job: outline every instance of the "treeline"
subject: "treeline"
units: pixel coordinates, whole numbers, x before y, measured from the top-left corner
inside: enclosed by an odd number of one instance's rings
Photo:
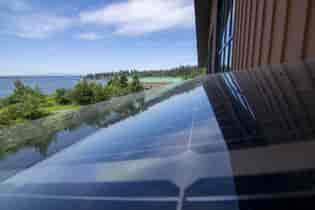
[[[186,80],[186,79],[190,79],[200,75],[206,74],[206,69],[204,68],[199,68],[195,66],[180,66],[180,67],[164,70],[146,70],[142,71],[132,70],[121,70],[120,72],[125,75],[129,76],[135,74],[139,75],[139,77],[179,77]],[[85,76],[86,79],[97,80],[101,80],[111,78],[116,74],[113,72],[108,72],[110,73],[105,73],[89,74]]]
[[[106,85],[94,82],[90,82],[85,79],[80,81],[74,88],[70,90],[62,89],[56,89],[56,103],[65,105],[70,104],[86,105],[100,102],[109,99],[110,97],[114,97],[121,96],[140,91],[144,89],[137,75],[133,75],[130,83],[126,74],[115,74],[112,78]]]
[[[16,87],[10,96],[0,99],[0,127],[7,126],[30,120],[38,119],[53,113],[56,110],[68,109],[74,107],[96,103],[109,99],[112,97],[121,96],[140,91],[144,89],[137,75],[133,75],[131,81],[128,81],[127,75],[123,74],[115,74],[107,84],[101,84],[84,80],[79,81],[72,89],[56,89],[55,93],[51,95],[44,95],[39,88],[32,88],[23,84],[21,81],[15,81],[14,86]]]

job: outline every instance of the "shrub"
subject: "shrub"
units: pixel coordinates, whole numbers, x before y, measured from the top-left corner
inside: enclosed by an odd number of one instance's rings
[[[16,108],[17,110],[17,117],[15,118],[21,118],[30,120],[34,120],[42,117],[46,115],[41,109],[41,103],[40,98],[30,95],[29,95],[25,97],[25,101],[22,103],[17,104]]]
[[[40,104],[38,98],[31,97],[27,97],[26,101],[23,103],[21,103],[10,105],[3,109],[0,113],[0,127],[12,125],[14,121],[15,122],[22,122],[25,120],[35,120],[47,115],[47,114],[40,109]]]
[[[113,87],[119,87],[120,85],[120,78],[118,74],[114,74],[112,78],[111,79],[110,81],[109,79],[108,86]]]
[[[13,94],[6,98],[6,104],[8,105],[20,103],[23,103],[25,99],[25,97],[30,96],[36,97],[41,101],[39,102],[44,102],[45,98],[45,97],[42,93],[38,87],[36,87],[33,89],[30,87],[23,84],[20,80],[16,80],[14,83],[14,87],[15,86]]]
[[[5,101],[5,99],[0,98],[0,109],[6,106]]]
[[[90,104],[94,102],[94,96],[93,91],[91,87],[87,81],[83,80],[84,81],[80,81],[74,88],[71,94],[72,101],[80,105],[86,105]]]
[[[104,85],[93,83],[91,83],[90,86],[93,92],[94,98],[94,103],[100,102],[108,99],[109,97],[108,89],[104,87],[102,86]]]
[[[5,109],[3,109],[0,113],[0,127],[5,126],[11,125],[10,124],[10,113],[6,107]]]
[[[71,96],[70,91],[65,90],[67,89],[61,88],[60,89],[56,89],[55,93],[55,97],[56,103],[62,105],[66,105],[71,104]]]
[[[23,118],[21,117],[21,113],[18,109],[18,104],[13,104],[15,105],[10,105],[6,107],[2,110],[1,109],[0,116],[0,126],[6,126],[11,125],[13,121],[18,121],[16,120]]]
[[[26,86],[19,80],[14,82],[15,89],[13,93],[8,97],[1,99],[1,105],[2,109],[0,113],[0,125],[5,126],[12,124],[12,122],[16,122],[23,121],[26,119],[32,120],[37,119],[46,115],[40,108],[42,104],[46,101],[46,97],[42,94],[39,88],[32,89],[31,87]]]

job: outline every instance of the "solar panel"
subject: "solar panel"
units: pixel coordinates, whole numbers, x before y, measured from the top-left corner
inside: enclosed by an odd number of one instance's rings
[[[266,80],[265,73],[246,73],[246,79],[240,80],[242,74],[227,78],[223,75],[210,76],[200,80],[192,81],[189,85],[178,87],[145,105],[145,109],[106,127],[100,127],[81,141],[3,182],[0,186],[0,209],[13,210],[80,209],[84,210],[111,209],[170,209],[185,210],[220,209],[224,210],[247,209],[307,209],[314,199],[314,150],[315,150],[313,122],[314,115],[302,114],[298,116],[294,113],[306,104],[313,104],[303,96],[312,96],[308,89],[308,94],[301,94],[301,90],[295,92],[294,98],[302,98],[293,105],[284,107],[283,97],[276,98],[279,107],[273,106],[275,102],[270,100],[277,94],[261,96],[256,92],[266,86],[266,81],[252,83],[250,79],[256,79],[261,74],[260,79]],[[261,111],[262,106],[272,117],[264,116]],[[304,120],[301,127],[295,123]],[[289,107],[296,111],[288,112]]]

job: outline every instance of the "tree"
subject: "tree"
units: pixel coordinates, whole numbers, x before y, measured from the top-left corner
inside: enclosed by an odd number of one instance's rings
[[[58,104],[64,105],[71,104],[71,98],[70,91],[67,91],[67,90],[63,88],[58,88],[60,89],[56,89],[55,94],[55,99]]]
[[[136,75],[138,74],[134,74],[132,78],[132,83],[131,81],[130,88],[131,92],[138,92],[143,90],[144,89],[140,81],[138,76]]]
[[[87,105],[93,103],[94,99],[93,91],[90,86],[86,80],[83,80],[79,82],[74,88],[71,95],[72,101],[80,105]]]
[[[90,85],[93,92],[94,98],[94,103],[100,102],[108,99],[109,98],[109,94],[106,88],[101,84],[91,83]]]
[[[26,87],[21,80],[15,80],[14,82],[15,92],[20,92],[25,90],[26,88]]]
[[[0,98],[0,109],[6,106],[6,100],[4,98]]]
[[[7,126],[10,125],[11,120],[10,117],[10,113],[8,109],[9,108],[7,108],[3,109],[0,113],[0,129],[2,125],[3,126]]]
[[[118,74],[114,74],[110,81],[108,83],[109,86],[113,86],[118,87],[120,86],[120,78]]]
[[[12,104],[7,106],[1,110],[0,115],[0,125],[3,126],[7,126],[11,124],[12,122],[17,121],[22,121],[26,119],[29,120],[33,120],[46,116],[46,113],[41,110],[40,106],[41,106],[40,102],[40,98],[32,96],[33,95],[28,95],[24,97],[24,101],[20,103]]]
[[[41,103],[40,99],[31,95],[29,95],[25,97],[25,101],[23,103],[17,104],[17,108],[18,118],[22,118],[32,120],[34,120],[42,117],[45,116],[45,113],[40,109]]]
[[[45,99],[45,97],[37,86],[33,90],[31,87],[24,85],[22,81],[18,80],[17,79],[14,83],[14,90],[13,94],[6,98],[7,103],[8,105],[12,104],[23,103],[26,97],[30,95],[33,97],[37,97],[42,103]]]
[[[127,74],[124,74],[120,75],[120,79],[119,77],[120,83],[120,87],[123,88],[127,88],[128,86],[128,79],[126,75]]]
[[[14,82],[14,91],[12,95],[11,95],[7,98],[8,102],[8,104],[14,104],[23,102],[24,100],[25,95],[26,95],[30,92],[28,88],[21,82],[23,81],[17,80],[15,81]]]

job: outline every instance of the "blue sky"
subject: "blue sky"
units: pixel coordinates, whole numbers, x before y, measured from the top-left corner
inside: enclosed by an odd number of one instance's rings
[[[0,75],[71,74],[84,74],[92,72],[103,72],[124,69],[154,69],[174,67],[180,65],[195,65],[197,61],[196,54],[196,44],[194,18],[193,0],[46,0],[0,0]]]

